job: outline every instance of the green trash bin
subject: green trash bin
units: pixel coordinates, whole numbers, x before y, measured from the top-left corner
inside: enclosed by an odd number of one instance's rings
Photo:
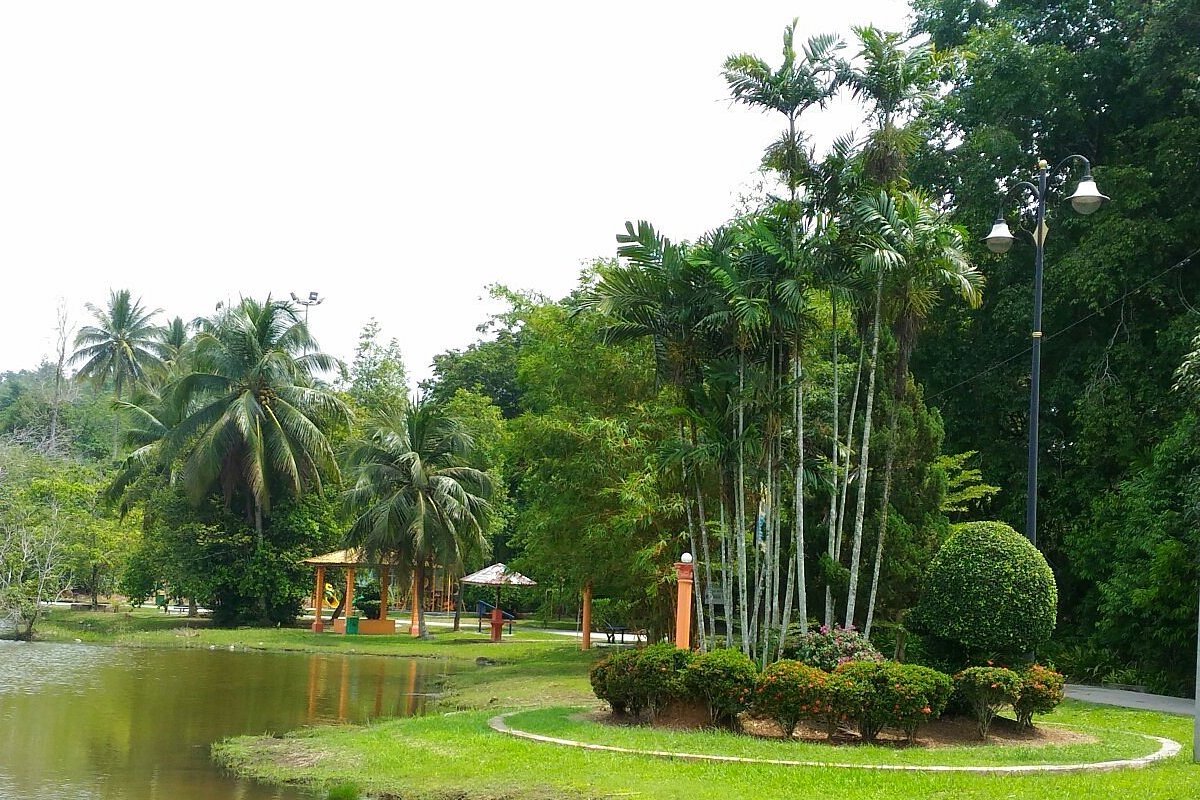
[[[346,634],[351,635],[355,635],[359,633],[359,616],[348,616],[346,619]]]

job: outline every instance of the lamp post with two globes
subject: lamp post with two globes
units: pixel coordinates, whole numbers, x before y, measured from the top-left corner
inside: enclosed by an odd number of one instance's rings
[[[1083,155],[1071,155],[1064,159],[1052,170],[1044,159],[1037,163],[1037,185],[1025,180],[1015,184],[1002,196],[1006,199],[1019,189],[1029,190],[1036,202],[1036,222],[1032,237],[1035,245],[1035,263],[1029,427],[1026,526],[1026,536],[1036,547],[1037,509],[1037,486],[1041,348],[1042,336],[1042,309],[1044,246],[1048,228],[1046,224],[1046,199],[1050,177],[1072,161],[1082,162],[1085,171],[1074,193],[1067,198],[1076,212],[1086,215],[1097,211],[1109,198],[1100,192],[1091,174],[1091,164]],[[989,250],[998,254],[1007,253],[1015,239],[1003,215],[1003,201],[991,230],[984,240]]]

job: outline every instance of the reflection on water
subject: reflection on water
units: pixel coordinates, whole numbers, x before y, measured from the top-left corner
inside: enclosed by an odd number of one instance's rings
[[[189,650],[140,650],[90,646],[0,642],[0,800],[259,800],[307,797],[302,792],[261,786],[225,775],[209,760],[210,743],[230,735],[283,732],[308,724],[364,721],[381,717],[413,715],[422,712],[429,679],[446,668],[437,662],[382,657]]]

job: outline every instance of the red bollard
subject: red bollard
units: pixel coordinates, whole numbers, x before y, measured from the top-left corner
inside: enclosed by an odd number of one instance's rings
[[[494,608],[492,612],[490,621],[491,631],[491,642],[499,642],[501,639],[504,622],[502,611],[498,608]]]

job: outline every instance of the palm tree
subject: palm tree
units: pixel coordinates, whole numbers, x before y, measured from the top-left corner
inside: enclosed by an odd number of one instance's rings
[[[983,276],[969,261],[965,252],[965,232],[935,208],[927,196],[917,191],[909,191],[898,197],[893,218],[875,217],[871,222],[879,228],[883,238],[902,258],[895,268],[891,302],[894,329],[898,349],[892,402],[889,412],[889,434],[875,558],[864,633],[869,636],[873,622],[884,543],[887,531],[889,502],[896,449],[897,410],[907,393],[908,365],[920,326],[941,297],[941,290],[947,286],[976,309],[982,301]]]
[[[485,531],[492,485],[488,474],[466,465],[471,443],[457,422],[430,403],[416,402],[406,407],[382,412],[367,423],[365,436],[351,448],[346,466],[352,482],[344,498],[355,519],[346,535],[345,544],[362,548],[370,560],[382,559],[413,570],[413,620],[410,632],[415,636],[426,636],[422,599],[425,565],[461,566],[464,556],[486,550]]]
[[[107,307],[101,308],[89,303],[87,307],[96,324],[82,327],[75,337],[75,350],[70,359],[71,364],[82,363],[77,372],[78,378],[91,380],[98,386],[111,382],[116,401],[122,401],[125,389],[131,384],[145,382],[149,374],[161,364],[158,349],[161,338],[161,329],[153,324],[152,319],[160,310],[145,310],[140,299],[133,301],[129,290],[111,291]],[[113,458],[117,458],[119,451],[119,423],[114,427]]]
[[[191,344],[190,371],[175,386],[172,401],[185,410],[169,438],[171,450],[182,458],[182,482],[195,503],[219,486],[227,508],[240,493],[248,517],[254,521],[258,545],[263,546],[263,517],[270,514],[273,496],[280,492],[297,496],[310,487],[320,490],[323,475],[338,476],[337,460],[325,431],[336,420],[348,420],[349,410],[337,396],[314,382],[315,373],[332,371],[337,360],[321,352],[291,303],[269,299],[262,303],[247,298],[205,322]]]
[[[823,35],[810,38],[802,50],[802,58],[798,58],[794,43],[796,20],[785,28],[782,47],[783,64],[774,71],[760,58],[745,53],[727,59],[724,74],[734,99],[751,107],[783,114],[787,121],[787,129],[780,140],[769,147],[764,158],[764,165],[780,173],[789,191],[786,213],[789,245],[786,258],[790,261],[793,304],[805,305],[810,276],[802,274],[799,235],[801,209],[798,205],[798,192],[807,170],[803,138],[797,127],[798,119],[805,110],[815,105],[823,106],[837,89],[839,78],[835,57],[842,44],[836,36]],[[792,338],[793,421],[797,453],[794,466],[794,521],[793,544],[798,572],[799,613],[801,628],[807,631],[806,578],[804,559],[804,455],[803,374],[800,337],[797,330]],[[791,580],[789,576],[779,647],[782,652],[790,612]],[[778,554],[773,569],[778,570]]]
[[[866,192],[855,205],[856,249],[861,270],[876,277],[870,355],[867,361],[868,377],[858,478],[858,489],[845,620],[847,626],[853,625],[856,601],[869,468],[870,443],[885,279],[889,271],[903,263],[904,257],[888,239],[888,227],[894,233],[904,227],[895,217],[897,205],[891,193],[901,185],[908,155],[920,144],[914,128],[902,124],[902,117],[931,99],[950,62],[927,43],[904,50],[901,34],[881,32],[872,27],[855,28],[861,46],[857,55],[862,65],[847,71],[846,79],[855,97],[867,101],[874,126],[863,155],[866,176],[880,187],[877,192]]]

